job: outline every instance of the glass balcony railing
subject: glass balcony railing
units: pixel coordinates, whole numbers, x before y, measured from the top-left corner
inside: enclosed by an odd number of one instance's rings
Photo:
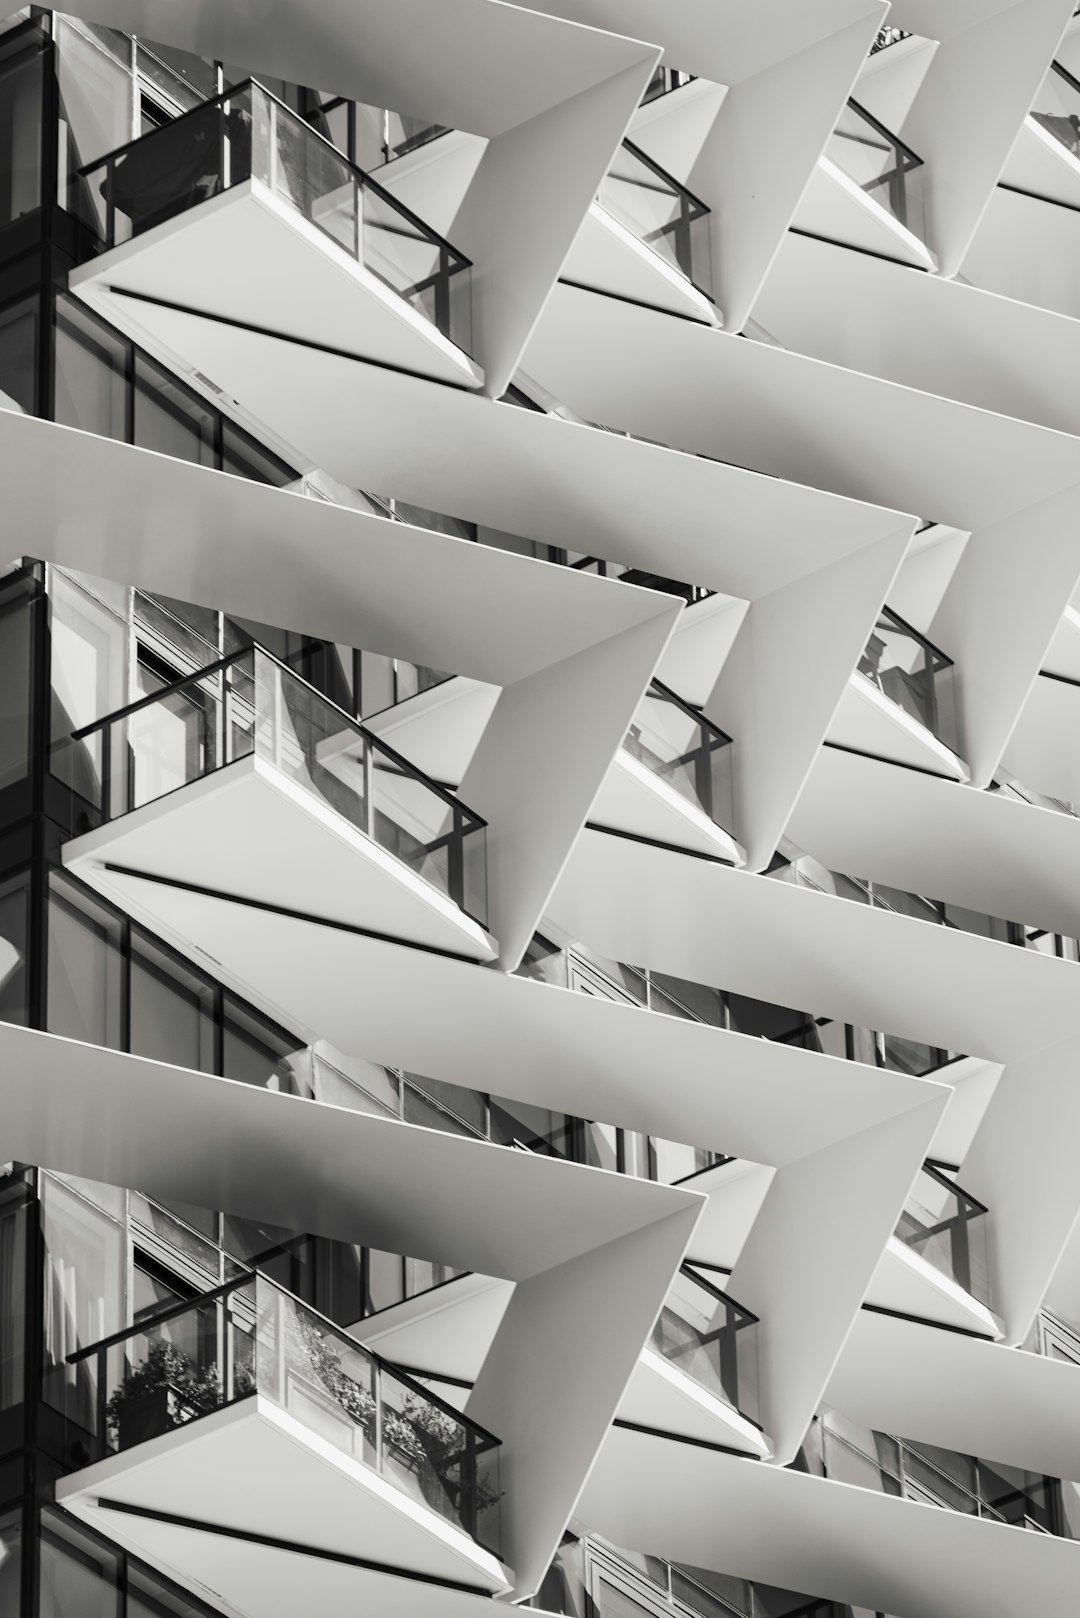
[[[481,924],[486,926],[486,822],[259,646],[253,644],[74,733],[71,741],[84,744],[100,789],[96,805],[107,822],[163,796],[251,754],[266,761],[395,856]]]
[[[654,71],[642,98],[642,105],[647,104],[695,80],[696,75],[660,64]]]
[[[816,1419],[801,1457],[806,1470],[857,1486],[995,1522],[1067,1538],[1076,1538],[1076,1527],[1070,1523],[1058,1479],[947,1450],[935,1445],[913,1442],[867,1428],[831,1410]]]
[[[711,252],[709,240],[709,208],[629,140],[624,140],[599,190],[598,201],[603,208],[708,297],[712,296]]]
[[[919,171],[923,161],[860,104],[849,99],[825,148],[825,155],[880,206],[920,239],[925,235]]]
[[[1037,95],[1030,116],[1053,136],[1075,157],[1080,158],[1080,82],[1061,63],[1053,61]]]
[[[757,1317],[738,1304],[709,1277],[704,1266],[685,1261],[680,1267],[653,1329],[649,1345],[714,1396],[758,1425]]]
[[[981,1302],[989,1306],[990,1296],[985,1218],[987,1207],[961,1188],[939,1167],[928,1160],[922,1167],[894,1232],[898,1239]]]
[[[957,743],[952,661],[926,638],[887,607],[883,607],[858,664],[858,672],[873,683],[884,695],[955,751]]]
[[[499,1548],[499,1441],[407,1375],[396,1370],[261,1273],[246,1272],[194,1300],[187,1300],[69,1356],[68,1363],[92,1360],[96,1402],[96,1459],[124,1451],[254,1395],[269,1400],[322,1439],[375,1471],[404,1494],[454,1524],[497,1556]]]
[[[733,795],[730,736],[659,681],[653,678],[622,744],[624,750],[724,830],[733,826]]]
[[[406,155],[449,132],[449,127],[423,119],[384,109],[382,116],[382,146],[384,163]]]
[[[87,166],[73,178],[72,211],[92,210],[101,253],[244,181],[257,179],[424,316],[463,351],[471,346],[470,261],[349,160],[259,83],[249,80]]]

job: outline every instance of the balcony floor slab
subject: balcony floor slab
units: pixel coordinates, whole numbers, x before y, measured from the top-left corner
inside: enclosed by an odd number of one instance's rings
[[[436,380],[474,389],[483,382],[482,371],[423,315],[322,230],[254,178],[198,204],[93,259],[72,274],[70,289],[114,324],[183,370],[200,369],[217,383],[211,359],[172,352],[156,300],[233,321]],[[266,420],[273,422],[272,400],[266,402]]]
[[[404,1618],[418,1618],[439,1601],[472,1603],[508,1587],[501,1564],[457,1526],[356,1459],[346,1441],[360,1432],[342,1412],[328,1412],[322,1435],[266,1399],[254,1395],[72,1474],[57,1485],[57,1499],[64,1507],[191,1586],[206,1591],[243,1618],[285,1618],[299,1610],[346,1611],[331,1596],[348,1593],[353,1603],[381,1596],[380,1605]],[[296,1606],[285,1556],[308,1582],[307,1600]],[[320,1561],[244,1539],[247,1534],[312,1551]],[[415,1575],[474,1587],[475,1596],[416,1580]],[[208,1524],[204,1532],[166,1519]],[[382,1566],[382,1573],[356,1564],[364,1560]],[[135,1510],[111,1510],[107,1502]],[[305,1389],[293,1383],[297,1400]]]
[[[101,893],[126,904],[114,865],[163,878],[174,884],[221,890],[260,904],[293,909],[351,927],[487,962],[496,954],[488,934],[445,895],[337,813],[262,759],[250,755],[69,842],[63,851],[66,867]],[[177,890],[154,882],[139,883],[142,918],[149,926],[168,926],[156,903]],[[199,952],[216,962],[218,954],[212,930],[189,939]],[[260,999],[260,961],[256,955],[244,964],[245,982]]]

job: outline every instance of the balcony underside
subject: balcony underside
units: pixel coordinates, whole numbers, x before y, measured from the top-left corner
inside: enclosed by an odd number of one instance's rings
[[[1028,924],[1080,937],[1080,901],[1073,886],[1062,882],[1062,873],[1080,861],[1080,818],[994,792],[959,790],[953,783],[834,749],[824,749],[817,757],[789,827],[792,838],[832,869],[850,871],[916,893],[924,893],[1000,917],[1023,917]]]
[[[654,1555],[790,1589],[799,1589],[875,1611],[917,1618],[1009,1618],[1036,1613],[1042,1618],[1074,1618],[1080,1553],[1077,1543],[788,1469],[768,1466],[623,1429],[610,1431],[582,1498],[580,1511],[594,1529],[617,1544],[647,1544]]]
[[[598,204],[591,205],[563,270],[563,278],[635,302],[644,304],[716,327],[723,323],[713,302],[682,273]]]
[[[353,1457],[351,1443],[362,1444],[361,1431],[325,1398],[295,1382],[291,1396],[303,1414],[303,1422],[268,1401],[254,1396],[79,1471],[57,1485],[57,1501],[104,1533],[245,1618],[293,1618],[296,1612],[342,1613],[364,1607],[414,1618],[462,1604],[463,1610],[508,1585],[498,1560],[436,1512]],[[476,1596],[409,1578],[410,1573],[471,1586]],[[292,1547],[286,1550],[235,1536],[253,1534]],[[131,1506],[154,1516],[110,1509],[109,1503]],[[204,1531],[179,1524],[174,1519],[209,1525]]]
[[[970,778],[967,768],[957,755],[924,725],[876,688],[873,682],[856,671],[850,678],[828,731],[827,740],[835,745],[964,782]]]
[[[260,758],[249,756],[67,843],[64,862],[74,874],[122,906],[128,904],[127,879],[110,869],[112,865],[167,879],[180,888],[147,881],[138,883],[140,916],[151,927],[168,930],[173,902],[185,884],[236,895],[255,903],[295,910],[351,927],[487,962],[496,954],[488,934],[446,896],[346,820]],[[195,920],[185,938],[201,953],[220,964],[220,950],[209,913],[205,929]],[[241,965],[242,977],[257,999],[263,995],[263,961],[256,950]]]
[[[198,369],[218,384],[212,355],[188,353],[173,346],[169,312],[151,300],[160,300],[438,380],[472,388],[483,382],[481,370],[412,305],[258,180],[246,180],[97,257],[71,274],[70,288],[112,323],[184,370]],[[275,419],[273,390],[265,398],[261,416],[272,426]],[[284,372],[276,386],[283,392],[290,385]]]
[[[1043,675],[1036,679],[1006,750],[1006,764],[1009,771],[1037,792],[1071,803],[1080,802],[1080,750],[1075,741],[1080,713],[1080,683]]]

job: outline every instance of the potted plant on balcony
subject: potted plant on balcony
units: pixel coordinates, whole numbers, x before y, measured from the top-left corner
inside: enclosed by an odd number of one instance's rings
[[[159,1339],[151,1343],[145,1359],[130,1370],[113,1392],[106,1405],[106,1419],[117,1450],[124,1450],[146,1439],[171,1430],[221,1405],[223,1401],[217,1364],[198,1367],[185,1351],[167,1340]]]

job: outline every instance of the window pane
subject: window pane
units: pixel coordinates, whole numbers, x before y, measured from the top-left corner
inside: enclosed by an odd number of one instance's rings
[[[76,1527],[72,1521],[58,1512],[47,1510],[41,1516],[41,1585],[39,1610],[40,1618],[120,1618],[120,1597],[118,1588],[119,1554],[107,1549]]]
[[[225,1003],[223,1070],[225,1077],[281,1092],[311,1096],[310,1052],[303,1043],[274,1026],[226,993]]]
[[[49,1176],[41,1177],[44,1245],[44,1354],[43,1396],[46,1402],[90,1433],[94,1433],[97,1414],[97,1368],[95,1356],[69,1365],[66,1357],[79,1347],[86,1346],[122,1328],[126,1242],[121,1228]]]
[[[80,741],[71,741],[71,733],[124,705],[127,646],[126,624],[69,580],[61,570],[51,570],[50,604],[52,709],[51,714],[51,772],[89,802],[98,805],[101,801],[102,737],[99,733]]]
[[[0,1515],[0,1618],[17,1618],[20,1612],[21,1512],[17,1509]]]
[[[214,1071],[214,995],[210,983],[172,958],[143,935],[133,932],[131,951],[130,986],[130,1050],[136,1054],[204,1072]]]
[[[30,752],[32,635],[36,585],[24,577],[13,577],[0,582],[0,788],[22,778],[28,773]]]
[[[68,297],[57,299],[55,373],[55,420],[60,423],[123,441],[127,438],[126,417],[126,375],[130,344],[80,308]]]
[[[44,57],[37,35],[28,44],[24,36],[11,38],[0,47],[0,225],[4,225],[40,207],[41,185],[42,100]]]
[[[270,452],[259,445],[231,423],[223,420],[222,429],[222,468],[226,471],[257,481],[279,486],[294,481],[298,474]]]
[[[86,32],[84,26],[57,15],[54,22],[60,107],[58,202],[102,233],[105,208],[99,191],[102,175],[78,178],[78,170],[127,142],[131,138],[133,82],[129,64],[125,65]]]
[[[179,383],[141,354],[137,354],[135,364],[134,443],[138,445],[181,459],[209,466],[214,464],[214,413]]]
[[[122,1013],[123,967],[121,951],[121,922],[111,912],[65,879],[55,875],[50,879],[47,1024],[49,1031],[86,1042],[115,1049],[122,1048]]]
[[[27,1192],[22,1183],[15,1180],[0,1196],[0,1411],[10,1410],[22,1404],[24,1393],[25,1328],[26,1324],[26,1247],[28,1236]],[[3,1597],[3,1548],[0,1539],[0,1618],[5,1612]]]
[[[0,407],[10,400],[27,412],[33,413],[36,408],[37,315],[38,300],[30,296],[0,312]]]
[[[28,947],[30,881],[28,871],[0,883],[0,1021],[22,1025],[28,1022],[26,966]]]

